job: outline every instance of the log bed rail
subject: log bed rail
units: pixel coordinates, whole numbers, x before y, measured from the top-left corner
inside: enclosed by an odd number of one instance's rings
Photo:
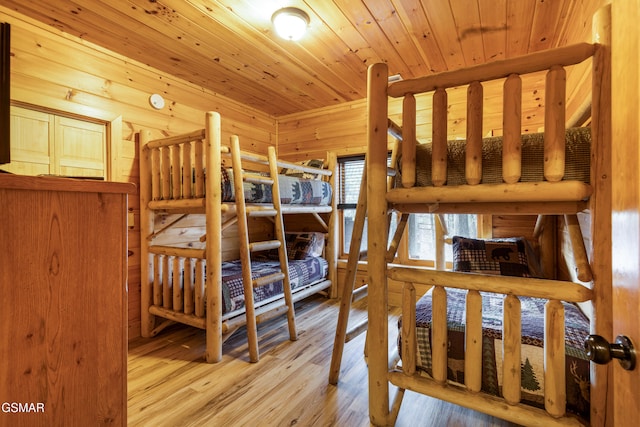
[[[443,386],[447,381],[447,297],[445,287],[468,290],[466,305],[465,385],[467,390],[473,393],[480,392],[482,380],[482,298],[480,292],[504,294],[503,334],[504,348],[502,395],[509,405],[517,405],[520,401],[521,374],[521,320],[520,297],[530,297],[547,299],[545,306],[545,338],[544,343],[545,365],[544,381],[545,387],[545,410],[553,417],[562,417],[566,410],[564,312],[562,301],[577,303],[592,300],[592,291],[581,284],[540,279],[500,276],[487,276],[478,274],[428,270],[424,271],[402,267],[395,267],[388,270],[389,278],[405,283],[403,290],[403,313],[412,313],[415,319],[416,292],[414,284],[419,283],[433,287],[432,302],[433,317],[432,356],[433,380]],[[415,356],[417,345],[415,322],[403,322],[402,340],[402,354],[409,356],[403,358],[402,368],[405,375],[416,376]],[[403,388],[411,379],[400,379],[395,383],[393,374],[390,378],[392,383]],[[489,410],[499,416],[506,417],[499,407]],[[568,424],[582,424],[576,420]],[[419,380],[412,385],[419,387]],[[548,416],[546,421],[543,425],[549,425]],[[473,395],[464,399],[474,399]]]
[[[529,211],[545,211],[543,203],[554,203],[552,210],[558,213],[573,213],[583,211],[592,192],[591,186],[583,182],[563,180],[565,164],[565,125],[566,67],[580,63],[592,57],[598,48],[595,44],[582,43],[519,57],[483,64],[456,71],[450,71],[424,77],[390,83],[387,89],[388,97],[403,98],[402,110],[403,126],[395,132],[402,132],[402,141],[415,141],[416,105],[415,95],[433,91],[432,122],[432,152],[431,179],[434,186],[415,188],[416,154],[416,143],[402,143],[402,188],[395,188],[387,193],[387,200],[394,204],[432,204],[432,210],[446,212],[449,204],[452,211],[461,211],[458,205],[466,203],[483,203],[487,212],[494,210],[494,204],[530,202]],[[519,182],[521,175],[521,114],[522,92],[521,76],[546,70],[544,149],[544,175],[546,182]],[[503,183],[479,185],[482,177],[482,146],[483,82],[505,78],[503,89],[503,136],[502,159]],[[447,186],[447,89],[467,85],[467,116],[465,170],[466,185]]]
[[[389,83],[387,64],[373,64],[368,69],[367,119],[368,287],[369,305],[367,346],[369,377],[369,412],[372,425],[394,425],[405,389],[429,395],[524,425],[581,425],[584,421],[565,413],[564,370],[564,314],[561,301],[592,303],[591,332],[612,338],[611,277],[611,127],[610,4],[597,11],[593,18],[594,44],[583,43],[421,78]],[[392,207],[404,213],[524,214],[563,215],[582,283],[479,275],[387,266],[386,254],[388,238],[387,213]],[[504,399],[479,393],[480,362],[468,361],[469,379],[464,387],[453,386],[446,379],[446,286],[467,289],[468,313],[474,310],[467,323],[467,349],[479,360],[477,343],[481,328],[481,318],[476,309],[480,304],[480,291],[504,294],[504,335],[513,351],[502,361],[515,375],[505,374]],[[585,111],[578,111],[567,121],[565,108],[566,86],[565,67],[591,59],[591,159],[589,183],[564,180],[566,126],[574,126]],[[388,310],[388,278],[405,283],[403,294],[403,319],[415,319],[416,283],[432,287],[433,341],[434,374],[432,379],[417,373],[415,367],[415,324],[411,321],[402,322],[403,356],[401,369],[390,363],[389,349]],[[545,309],[545,383],[545,410],[520,404],[520,318],[519,297],[527,295],[549,299]],[[545,71],[544,183],[519,182],[521,167],[521,74]],[[504,79],[503,155],[502,159],[503,183],[486,185],[480,182],[482,174],[482,119],[483,81]],[[447,88],[467,85],[468,89],[465,185],[447,186]],[[416,94],[433,90],[431,187],[416,187]],[[612,368],[591,363],[591,426],[611,423],[611,404],[606,395]],[[386,189],[387,131],[402,138],[402,188]],[[587,210],[590,215],[590,248],[585,249],[575,214]],[[402,127],[392,126],[388,118],[389,98],[402,98]],[[396,398],[390,403],[389,382],[397,387]]]

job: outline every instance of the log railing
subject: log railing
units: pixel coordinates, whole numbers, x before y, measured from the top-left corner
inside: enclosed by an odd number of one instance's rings
[[[561,417],[565,414],[566,404],[565,361],[565,333],[564,308],[561,301],[574,302],[584,302],[592,299],[592,291],[577,283],[528,278],[483,275],[470,273],[411,269],[407,267],[395,267],[388,270],[388,277],[405,283],[403,294],[403,319],[415,319],[416,299],[414,283],[432,286],[432,374],[434,382],[444,385],[447,381],[447,294],[442,282],[448,287],[467,290],[465,330],[465,382],[466,390],[473,393],[480,391],[482,379],[482,298],[479,292],[491,292],[505,295],[503,310],[503,352],[502,371],[503,383],[502,392],[504,400],[510,405],[518,405],[521,397],[521,316],[520,297],[531,297],[547,299],[545,306],[544,347],[545,360],[544,377],[545,385],[544,398],[546,411],[552,418]],[[403,372],[417,382],[422,381],[414,376],[416,369],[416,326],[414,321],[402,322],[402,338]],[[512,290],[517,289],[517,294]]]
[[[204,130],[189,133],[170,138],[153,140],[146,144],[145,149],[149,152],[151,175],[151,185],[152,191],[150,205],[151,209],[192,208],[204,208],[207,164],[206,163],[205,134]],[[306,166],[290,162],[278,160],[277,167],[320,175],[326,179],[330,179],[333,170]],[[249,162],[254,165],[269,166],[269,159],[263,155],[245,152],[241,152],[241,158],[243,162]],[[220,146],[221,156],[230,156],[230,146]],[[306,210],[318,211],[317,206]]]
[[[447,89],[467,85],[467,121],[465,166],[466,184],[471,185],[480,184],[482,175],[482,152],[483,82],[504,78],[503,95],[503,181],[509,185],[520,181],[521,161],[521,133],[522,85],[521,76],[546,70],[545,103],[544,176],[547,181],[556,182],[563,180],[565,157],[565,122],[566,72],[564,67],[580,63],[591,57],[595,51],[595,45],[584,43],[528,55],[524,57],[503,60],[454,71],[445,72],[421,78],[391,83],[388,88],[388,95],[392,97],[403,97],[403,119],[402,134],[404,142],[415,142],[416,128],[416,104],[415,95],[433,91],[432,126],[432,183],[437,187],[445,185],[447,176]],[[403,188],[412,188],[415,184],[416,156],[415,143],[404,143],[402,149]]]

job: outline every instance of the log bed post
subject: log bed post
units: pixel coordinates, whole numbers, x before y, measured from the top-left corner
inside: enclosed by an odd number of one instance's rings
[[[591,224],[591,241],[597,243],[591,245],[590,261],[593,278],[593,287],[595,291],[594,310],[591,322],[591,332],[602,336],[611,342],[613,338],[612,311],[612,246],[611,225],[612,197],[611,176],[612,172],[611,161],[612,132],[611,122],[611,3],[598,10],[593,19],[593,41],[598,44],[592,60],[592,123],[591,182],[593,193],[590,198]],[[607,399],[612,393],[612,364],[598,365],[591,363],[591,378],[596,378],[591,383],[591,425],[614,425],[612,399]]]
[[[387,266],[385,261],[386,247],[378,242],[387,242],[387,203],[385,198],[373,196],[386,187],[387,135],[388,114],[387,87],[388,68],[386,64],[377,63],[370,66],[368,70],[367,107],[367,115],[368,159],[366,168],[367,180],[368,222],[368,260],[369,300],[368,309],[369,329],[367,339],[368,345],[381,351],[369,352],[368,364],[369,372],[369,411],[371,423],[375,425],[386,425],[389,417],[389,389],[387,377],[388,371],[388,319],[387,315],[388,299]]]
[[[157,177],[152,173],[152,152],[146,146],[147,142],[151,140],[151,135],[150,131],[142,131],[140,134],[139,148],[140,152],[140,210],[141,260],[141,335],[144,337],[150,337],[154,328],[155,322],[155,318],[149,312],[149,308],[153,303],[153,284],[155,280],[154,270],[151,266],[156,256],[149,254],[146,239],[153,231],[153,216],[148,207],[148,203],[153,199],[152,187],[148,181],[153,180]]]
[[[221,210],[222,198],[220,166],[221,168],[221,121],[220,114],[216,112],[207,112],[205,121],[206,167],[209,173],[205,183],[206,187],[206,254],[206,279],[207,297],[205,302],[206,306],[206,348],[205,357],[208,363],[217,362],[222,359],[222,330],[221,319],[222,313],[221,298],[215,298],[214,295],[221,295],[222,289],[221,259],[222,247],[222,240],[220,231],[222,224],[222,214]]]

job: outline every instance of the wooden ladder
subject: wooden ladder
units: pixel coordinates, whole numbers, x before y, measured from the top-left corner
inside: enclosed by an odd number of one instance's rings
[[[352,304],[367,296],[367,288],[366,284],[354,290],[358,265],[359,261],[366,258],[366,250],[360,251],[367,213],[366,190],[367,186],[366,171],[366,160],[360,188],[350,245],[345,280],[342,292],[329,374],[329,383],[335,385],[338,381],[344,345],[362,333],[367,330],[368,321],[365,319],[347,330]],[[387,251],[386,262],[392,262],[394,258],[409,217],[407,213],[402,213],[392,240]],[[367,346],[365,342],[365,357],[367,354]],[[389,215],[389,226],[392,219]]]
[[[244,291],[246,323],[250,362],[255,362],[259,360],[256,313],[253,289],[276,282],[282,281],[285,301],[290,339],[294,341],[298,339],[295,321],[295,314],[289,275],[289,270],[278,180],[278,170],[276,153],[274,147],[269,147],[267,160],[269,165],[269,172],[268,176],[244,172],[242,168],[242,156],[238,137],[234,135],[231,139],[231,148],[238,227]],[[257,279],[252,279],[251,253],[277,249],[279,255],[280,271]],[[267,217],[272,218],[274,222],[275,240],[249,242],[248,217]],[[244,182],[249,182],[272,186],[272,204],[246,204],[244,196]]]

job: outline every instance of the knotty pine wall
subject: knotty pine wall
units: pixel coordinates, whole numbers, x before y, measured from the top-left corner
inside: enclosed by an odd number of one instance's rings
[[[222,116],[223,142],[233,133],[239,135],[244,149],[266,153],[266,146],[275,144],[276,122],[274,118],[231,101],[187,82],[63,33],[4,8],[0,6],[0,20],[12,24],[12,50],[11,97],[14,103],[80,118],[107,123],[113,135],[110,150],[112,180],[139,183],[137,132],[142,128],[149,128],[158,136],[195,130],[203,127],[205,111],[218,110]],[[135,221],[129,232],[129,339],[140,336],[140,266],[139,199],[137,194],[129,197],[129,209]],[[154,110],[147,101],[151,93],[161,93],[167,104],[161,111]],[[237,247],[237,239],[232,236],[226,241],[233,242],[230,248]]]

